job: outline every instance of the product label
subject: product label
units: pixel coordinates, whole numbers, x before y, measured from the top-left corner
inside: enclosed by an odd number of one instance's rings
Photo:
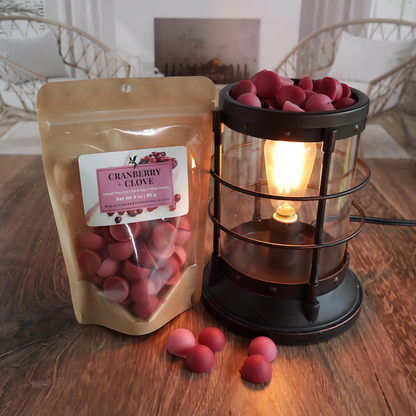
[[[82,192],[86,221],[89,226],[100,226],[145,221],[154,219],[174,217],[187,214],[189,208],[188,185],[187,158],[186,148],[182,146],[173,147],[81,155],[79,159]]]

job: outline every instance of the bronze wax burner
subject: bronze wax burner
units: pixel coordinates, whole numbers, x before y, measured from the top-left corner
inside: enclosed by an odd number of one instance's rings
[[[269,337],[279,344],[307,344],[327,340],[344,332],[357,320],[362,300],[362,290],[360,282],[348,266],[347,242],[362,230],[365,219],[363,210],[352,201],[352,194],[368,182],[370,175],[368,167],[357,158],[360,133],[364,130],[369,106],[368,96],[352,88],[352,97],[358,102],[350,107],[335,111],[298,113],[256,108],[239,103],[230,97],[230,92],[236,83],[221,89],[218,109],[214,113],[213,129],[215,140],[215,151],[213,157],[214,196],[209,205],[209,215],[214,224],[212,261],[205,267],[202,294],[202,300],[206,308],[218,321],[237,333],[251,338],[262,335]],[[348,229],[351,205],[360,213],[361,221],[357,229],[351,233]],[[357,162],[366,170],[366,179],[354,187]]]

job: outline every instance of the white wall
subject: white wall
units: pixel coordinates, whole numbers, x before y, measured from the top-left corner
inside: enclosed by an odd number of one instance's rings
[[[115,30],[117,50],[126,54],[139,56],[142,62],[154,62],[154,18],[241,18],[261,19],[259,49],[259,68],[272,70],[298,42],[300,16],[301,10],[301,0],[207,0],[203,1],[199,0],[115,0],[114,5],[116,24]]]

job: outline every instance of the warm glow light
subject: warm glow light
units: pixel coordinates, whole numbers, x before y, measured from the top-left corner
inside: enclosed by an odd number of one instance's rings
[[[291,142],[266,140],[264,151],[267,178],[268,182],[269,192],[274,195],[295,196],[304,196],[305,194],[312,170],[316,154],[316,143]],[[272,200],[271,202],[276,212],[275,218],[283,220],[296,220],[296,213],[299,209],[301,205],[301,201]]]

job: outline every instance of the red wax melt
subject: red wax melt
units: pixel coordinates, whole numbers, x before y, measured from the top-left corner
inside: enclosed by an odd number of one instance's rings
[[[254,82],[257,88],[257,94],[263,98],[274,98],[277,92],[281,87],[281,80],[279,76],[275,72],[265,70],[267,71],[260,72],[257,76]]]
[[[320,94],[324,94],[330,97],[331,101],[334,101],[336,98],[338,93],[338,89],[337,80],[331,77],[324,77],[321,82],[319,86],[318,93]],[[342,86],[341,89],[341,94],[339,95],[342,95]]]
[[[298,86],[304,90],[307,90],[312,91],[313,87],[313,83],[311,77],[309,76],[305,76],[299,81]]]
[[[197,345],[190,349],[186,356],[186,363],[189,368],[193,371],[199,373],[204,373],[212,370],[215,364],[215,358],[213,353],[211,349],[204,345]]]
[[[133,307],[134,312],[138,318],[145,318],[153,314],[153,313],[157,308],[159,303],[159,299],[154,295],[151,295],[146,303],[140,304],[135,303]]]
[[[175,245],[174,250],[174,252],[172,256],[176,259],[180,266],[182,266],[185,264],[187,256],[186,253],[185,249],[181,246],[179,245]]]
[[[127,297],[129,293],[129,286],[126,280],[121,277],[117,276],[113,276],[106,279],[103,285],[105,295],[111,302],[116,303],[120,303],[124,301]]]
[[[124,264],[124,272],[127,277],[131,279],[140,280],[149,277],[151,270],[146,268],[144,268],[137,266],[130,261],[131,260],[126,260]]]
[[[249,79],[254,83],[256,79],[259,74],[264,72],[268,70],[265,69],[263,70],[262,70],[258,72]]]
[[[154,228],[151,239],[155,247],[160,250],[165,250],[172,247],[176,241],[177,232],[176,228],[171,224],[167,222],[164,222],[159,224]]]
[[[84,232],[79,235],[80,241],[84,248],[90,250],[97,250],[105,246],[106,242],[104,238],[99,235],[96,234],[91,232]]]
[[[110,257],[107,257],[103,262],[101,266],[97,272],[98,275],[105,278],[116,275],[120,268],[120,262]]]
[[[167,348],[170,353],[174,355],[179,356],[184,358],[187,354],[191,348],[192,348],[196,345],[196,341],[194,336],[188,329],[180,328],[173,331],[169,336],[167,342]]]
[[[137,232],[138,227],[140,233],[140,223],[133,223],[131,224],[126,224],[114,225],[110,226],[110,232],[114,239],[118,241],[125,242],[132,240]]]
[[[88,277],[88,281],[89,281],[98,287],[102,288],[103,285],[106,279],[102,277],[95,274]]]
[[[149,302],[149,298],[156,293],[156,289],[154,283],[150,279],[146,278],[146,279],[136,281],[131,285],[130,292],[131,299],[136,303],[141,304],[145,304]]]
[[[266,382],[270,380],[272,375],[272,367],[269,360],[265,357],[259,354],[255,354],[250,356],[245,360],[243,365],[240,370],[240,373],[249,381],[253,383],[262,383]]]
[[[79,252],[77,256],[78,265],[83,272],[90,274],[96,274],[100,267],[102,263],[101,258],[96,252],[89,250],[84,250]]]
[[[340,109],[351,106],[352,105],[356,103],[357,102],[353,99],[348,97],[344,98],[342,98],[334,103],[333,105],[335,109]]]
[[[230,95],[233,99],[237,100],[238,97],[245,93],[248,93],[257,94],[257,90],[255,85],[254,84],[251,80],[242,80],[234,87]]]
[[[313,90],[314,92],[318,92],[319,87],[321,83],[322,79],[318,79],[318,80],[313,81]]]
[[[178,225],[178,229],[186,231],[190,231],[191,229],[191,225],[189,219],[186,217],[182,217],[180,220]]]
[[[281,88],[282,88],[289,85],[293,85],[294,83],[294,81],[292,79],[285,77],[279,75],[279,76],[281,83]]]
[[[198,338],[199,343],[208,347],[214,352],[222,350],[225,345],[226,341],[224,333],[219,329],[215,327],[208,327],[203,330],[200,334]]]
[[[107,249],[110,256],[111,257],[115,260],[126,260],[133,254],[134,250],[134,246],[132,242],[120,242],[116,243],[111,243],[107,245]]]
[[[261,108],[261,104],[260,99],[255,95],[250,93],[247,93],[240,95],[237,99],[238,102],[251,106]]]
[[[328,103],[326,104],[321,104],[313,108],[312,111],[316,112],[331,111],[335,110],[335,108],[332,103]]]
[[[189,240],[191,236],[191,233],[192,232],[179,229],[177,231],[177,237],[175,243],[176,244],[183,245]]]
[[[287,100],[298,106],[301,106],[304,102],[306,98],[305,92],[300,87],[293,85],[289,85],[282,88],[277,92],[276,96],[276,100],[279,105],[283,107],[284,104]]]
[[[156,263],[146,244],[142,241],[140,241],[137,245],[137,253],[140,265],[143,267],[148,268],[156,267],[156,269],[158,268]]]
[[[259,354],[267,358],[271,362],[276,358],[277,354],[277,349],[275,343],[268,337],[261,336],[256,338],[251,341],[249,346],[248,353],[249,356]]]
[[[341,98],[350,98],[351,96],[351,91],[350,87],[346,84],[345,83],[341,83],[342,88],[343,90]]]
[[[159,263],[159,275],[164,282],[170,281],[168,280],[172,278],[179,272],[179,264],[175,258],[174,257],[170,257],[164,261]]]
[[[317,94],[312,96],[306,101],[306,102],[304,106],[305,111],[312,111],[315,107],[319,106],[318,105],[331,103],[331,98],[326,95],[322,94]]]

